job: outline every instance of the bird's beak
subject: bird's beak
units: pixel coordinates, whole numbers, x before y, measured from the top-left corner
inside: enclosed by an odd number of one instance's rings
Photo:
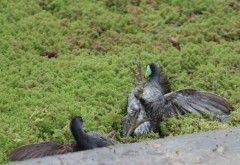
[[[149,65],[148,64],[145,74],[145,78],[148,78],[151,74],[152,73]]]

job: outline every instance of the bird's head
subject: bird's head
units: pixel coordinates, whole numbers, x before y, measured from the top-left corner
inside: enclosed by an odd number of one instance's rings
[[[145,74],[145,78],[147,78],[154,74],[155,71],[157,67],[157,65],[153,63],[151,63],[147,65]]]
[[[80,126],[81,128],[83,124],[83,120],[81,116],[75,116],[73,117],[72,118],[70,124],[70,128],[71,130],[75,128]]]

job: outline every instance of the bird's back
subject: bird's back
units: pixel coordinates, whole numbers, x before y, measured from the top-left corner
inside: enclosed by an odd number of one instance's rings
[[[115,144],[113,140],[105,137],[101,135],[97,132],[93,131],[89,131],[91,132],[87,132],[87,134],[90,138],[93,144],[91,145],[95,145],[97,146],[93,148],[102,147],[106,147],[112,145],[114,145]]]

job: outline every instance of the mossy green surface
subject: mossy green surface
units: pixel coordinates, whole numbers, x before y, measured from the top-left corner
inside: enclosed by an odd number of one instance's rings
[[[86,130],[95,130],[105,134],[115,130],[119,134],[121,130],[121,121],[125,111],[125,98],[134,86],[131,82],[133,78],[129,68],[139,61],[144,65],[154,62],[163,67],[170,80],[173,90],[185,88],[193,88],[203,91],[213,92],[229,100],[235,110],[229,117],[228,123],[224,125],[211,121],[199,118],[193,115],[178,118],[172,118],[162,123],[161,127],[166,135],[173,135],[203,131],[240,125],[240,9],[240,2],[235,0],[197,0],[193,1],[185,0],[181,1],[175,0],[168,1],[164,0],[84,0],[80,1],[74,0],[34,0],[30,1],[24,0],[15,1],[11,0],[1,0],[0,11],[0,78],[0,163],[8,161],[6,155],[10,150],[24,144],[50,140],[65,143],[70,143],[72,138],[68,128],[69,120],[73,115],[82,115],[85,122],[84,126]],[[43,52],[48,50],[58,50],[58,57],[49,59],[43,56]],[[177,49],[171,42],[171,38],[175,39],[182,50]],[[150,135],[144,139],[135,139],[132,141],[139,141],[154,138],[156,135]],[[128,142],[124,139],[119,139],[120,142]]]

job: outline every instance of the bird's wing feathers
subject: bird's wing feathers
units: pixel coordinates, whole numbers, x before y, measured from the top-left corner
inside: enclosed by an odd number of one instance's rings
[[[91,132],[87,132],[87,134],[90,138],[91,136],[92,141],[96,142],[98,148],[99,147],[105,147],[110,145],[114,145],[115,144],[114,141],[105,137],[104,137],[97,132],[93,131],[89,131]]]
[[[52,155],[63,154],[68,152],[72,152],[72,148],[66,145],[64,145],[59,143],[51,142],[43,142],[41,143],[31,144],[23,146],[20,147],[12,151],[9,155],[10,160],[14,161],[17,160],[22,160],[34,158],[48,156]]]
[[[197,113],[195,114],[202,116],[200,115],[204,112],[209,113],[214,115],[217,117],[221,118],[221,116],[226,116],[230,114],[231,109],[230,105],[226,100],[219,96],[212,93],[205,92],[201,92],[193,89],[182,89],[184,90],[180,90],[173,92],[164,95],[165,101],[166,114],[164,115],[170,115],[172,114],[179,115],[187,113]]]

